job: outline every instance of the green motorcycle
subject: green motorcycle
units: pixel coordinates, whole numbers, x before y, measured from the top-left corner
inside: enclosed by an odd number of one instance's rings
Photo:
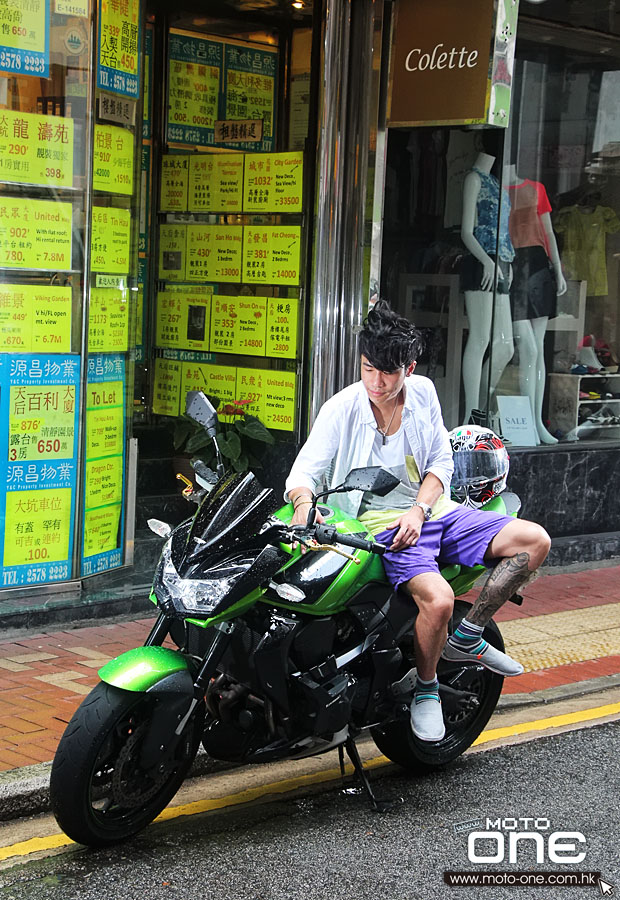
[[[342,766],[346,749],[375,809],[381,809],[362,766],[355,741],[367,729],[382,753],[415,774],[450,762],[466,750],[485,727],[499,698],[504,678],[474,663],[439,662],[439,678],[447,734],[437,743],[421,743],[411,732],[409,708],[415,683],[415,661],[412,634],[417,609],[410,598],[390,588],[380,557],[386,548],[374,541],[363,525],[331,504],[332,495],[358,489],[384,496],[398,483],[393,475],[377,467],[353,470],[342,485],[316,496],[305,527],[291,526],[292,504],[280,508],[272,490],[263,488],[251,473],[225,475],[220,455],[217,476],[200,463],[195,466],[200,485],[196,514],[173,530],[163,522],[151,520],[151,527],[165,539],[150,597],[160,613],[145,645],[123,654],[99,670],[101,680],[76,711],[60,742],[51,771],[51,805],[61,829],[76,842],[100,847],[131,837],[152,821],[174,796],[189,771],[200,744],[211,758],[242,764],[308,757],[338,747]],[[203,393],[189,393],[187,411],[215,439],[216,413]],[[484,568],[467,569],[454,565],[442,570],[457,596],[468,591]],[[517,499],[505,492],[485,507],[506,513]],[[457,599],[449,629],[454,630],[470,606]],[[494,646],[503,650],[502,637],[492,622],[483,635]],[[314,524],[318,508],[325,523]]]

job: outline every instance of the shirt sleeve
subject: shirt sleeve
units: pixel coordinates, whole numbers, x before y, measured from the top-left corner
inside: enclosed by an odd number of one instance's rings
[[[567,231],[568,225],[568,219],[569,213],[567,208],[563,208],[556,213],[553,217],[553,226],[556,232],[563,233]]]
[[[604,217],[605,231],[608,233],[614,233],[620,230],[620,221],[617,215],[613,209],[607,206],[604,210]]]
[[[428,460],[423,476],[432,473],[443,483],[445,495],[450,496],[450,485],[454,466],[451,446],[447,430],[444,424],[440,406],[436,391],[433,385],[429,381],[429,399],[431,423],[431,436]]]
[[[295,460],[286,481],[284,499],[289,502],[289,491],[297,487],[308,487],[314,494],[322,478],[325,474],[337,452],[340,441],[340,425],[344,417],[344,412],[331,398],[321,408],[306,441]]]
[[[551,213],[552,209],[545,187],[540,183],[536,181],[537,199],[537,211],[539,216],[540,216],[546,213]]]

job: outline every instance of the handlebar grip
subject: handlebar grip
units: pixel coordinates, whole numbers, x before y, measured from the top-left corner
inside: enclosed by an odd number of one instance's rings
[[[386,549],[385,545],[370,541],[353,534],[345,534],[338,532],[334,526],[324,526],[320,525],[315,528],[316,539],[321,543],[337,543],[354,548],[383,555]]]

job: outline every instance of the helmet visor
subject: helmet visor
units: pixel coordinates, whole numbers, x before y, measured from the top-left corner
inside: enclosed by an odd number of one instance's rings
[[[508,466],[506,450],[464,450],[453,453],[454,467],[454,472],[451,485],[458,486],[474,485],[498,479],[506,474]]]

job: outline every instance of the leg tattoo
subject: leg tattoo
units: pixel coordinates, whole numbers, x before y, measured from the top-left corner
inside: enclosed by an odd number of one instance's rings
[[[467,618],[472,624],[481,625],[486,625],[498,609],[520,588],[532,578],[534,572],[529,571],[528,567],[530,556],[527,552],[519,552],[513,557],[505,558],[494,568]]]

